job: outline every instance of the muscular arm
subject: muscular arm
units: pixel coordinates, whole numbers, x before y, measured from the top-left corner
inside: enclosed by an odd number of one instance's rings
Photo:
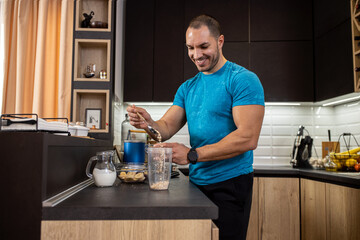
[[[141,128],[147,131],[152,138],[157,139],[152,133],[148,131],[147,126],[148,124],[160,132],[162,139],[162,141],[166,141],[170,138],[183,127],[186,122],[186,117],[185,110],[179,106],[173,105],[168,110],[160,120],[154,121],[149,114],[145,109],[133,106],[129,106],[127,109],[130,119],[130,123],[137,128]],[[141,114],[145,118],[146,122],[145,122],[136,114],[138,113]]]
[[[168,110],[160,120],[154,122],[153,127],[159,131],[161,133],[162,137],[162,141],[165,141],[169,139],[175,134],[185,125],[186,121],[186,119],[185,110],[179,106],[173,105]]]
[[[199,157],[198,161],[203,161],[220,160],[230,158],[238,155],[248,151],[256,149],[258,140],[260,134],[264,113],[264,107],[259,105],[246,105],[244,106],[237,106],[233,108],[233,116],[237,129],[229,134],[221,140],[214,144],[206,145],[197,149]]]
[[[229,134],[217,143],[212,144],[197,148],[197,151],[199,156],[198,161],[200,162],[207,161],[228,159],[248,151],[256,149],[264,115],[264,107],[260,105],[246,105],[242,106],[237,106],[233,108],[233,116],[237,129]],[[188,164],[187,155],[189,148],[181,144],[175,143],[165,143],[164,146],[173,148],[173,162],[180,164]]]

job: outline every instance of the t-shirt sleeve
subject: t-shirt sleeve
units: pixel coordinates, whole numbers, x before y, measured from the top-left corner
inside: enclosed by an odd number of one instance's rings
[[[245,105],[260,105],[265,106],[264,95],[264,91],[261,83],[257,75],[249,71],[246,72],[238,74],[235,76],[230,86],[233,98],[233,103],[232,107],[236,106]]]
[[[185,100],[186,86],[184,82],[178,89],[174,98],[173,105],[179,106],[185,109]]]

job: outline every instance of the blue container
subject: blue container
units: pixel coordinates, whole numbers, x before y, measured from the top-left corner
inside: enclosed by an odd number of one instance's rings
[[[125,140],[124,143],[124,162],[128,163],[132,162],[133,163],[143,164],[145,160],[145,143],[141,141],[137,140]]]

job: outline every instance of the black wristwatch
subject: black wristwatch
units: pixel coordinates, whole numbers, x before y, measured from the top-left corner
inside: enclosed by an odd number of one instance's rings
[[[196,163],[198,160],[198,154],[195,148],[191,148],[188,153],[187,156],[187,158],[191,164],[196,164]]]

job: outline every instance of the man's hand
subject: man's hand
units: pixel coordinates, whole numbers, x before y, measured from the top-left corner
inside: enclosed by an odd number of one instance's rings
[[[144,129],[146,129],[149,123],[150,125],[153,121],[150,115],[145,109],[131,105],[133,106],[128,106],[126,110],[127,110],[129,118],[130,124],[137,128]],[[139,113],[145,120],[144,122],[143,118],[142,120],[138,114]]]
[[[155,147],[159,147],[172,148],[172,162],[180,165],[184,165],[189,164],[189,162],[187,158],[187,155],[190,149],[184,145],[179,143],[158,143],[160,144],[156,144]]]

